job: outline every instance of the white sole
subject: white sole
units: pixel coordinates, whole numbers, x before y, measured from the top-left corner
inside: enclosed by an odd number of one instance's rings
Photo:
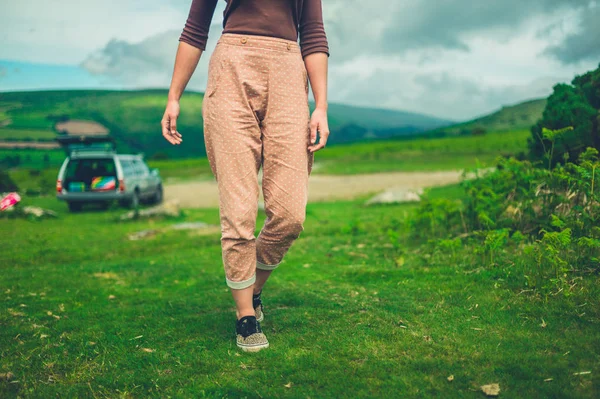
[[[247,352],[256,352],[269,347],[269,343],[265,343],[267,344],[264,344],[252,346],[236,345],[244,351]]]

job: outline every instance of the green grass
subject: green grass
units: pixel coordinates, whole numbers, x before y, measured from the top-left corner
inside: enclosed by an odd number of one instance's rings
[[[315,173],[353,174],[358,173],[373,173],[391,171],[423,171],[474,168],[478,163],[483,167],[493,165],[493,161],[498,155],[518,153],[526,147],[527,137],[531,134],[525,130],[518,131],[489,133],[479,136],[465,136],[427,139],[423,138],[408,140],[389,140],[366,143],[332,146],[315,155],[316,162],[321,163],[322,167]]]
[[[56,136],[56,132],[49,130],[31,129],[23,128],[25,129],[4,128],[0,128],[0,140],[21,140],[48,141],[53,140]]]
[[[183,231],[167,231],[147,240],[129,241],[126,234],[145,229],[166,227],[178,220],[114,221],[124,210],[68,214],[65,205],[50,197],[36,199],[33,203],[57,210],[60,218],[37,221],[6,219],[0,221],[8,235],[0,243],[0,297],[3,304],[0,314],[0,373],[14,372],[14,383],[0,381],[0,397],[332,397],[483,397],[479,385],[499,382],[503,397],[596,397],[600,391],[600,332],[597,275],[580,283],[587,295],[541,299],[500,277],[499,271],[484,266],[474,270],[425,252],[422,245],[408,241],[401,221],[416,207],[411,204],[364,208],[362,199],[344,202],[309,204],[305,229],[263,291],[266,318],[263,326],[272,347],[253,355],[237,351],[234,340],[235,306],[224,281],[219,234],[199,235]],[[186,210],[181,220],[219,224],[219,209]],[[446,198],[458,195],[456,185],[432,190],[433,195]],[[400,231],[399,239],[391,243],[389,231]],[[256,233],[266,218],[261,211]],[[592,374],[573,375],[586,370]]]

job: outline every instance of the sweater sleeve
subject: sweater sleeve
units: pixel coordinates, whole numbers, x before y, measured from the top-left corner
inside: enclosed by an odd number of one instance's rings
[[[202,50],[205,50],[210,26],[213,17],[217,2],[217,0],[192,0],[189,14],[182,33],[181,34],[179,40],[187,43]]]
[[[329,57],[329,49],[326,34],[323,23],[322,12],[322,7],[321,0],[304,0],[304,4],[300,20],[299,27],[300,44],[303,57],[316,52],[325,52]]]

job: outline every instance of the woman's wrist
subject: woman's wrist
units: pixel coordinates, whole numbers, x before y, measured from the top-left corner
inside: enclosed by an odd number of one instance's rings
[[[174,93],[169,93],[168,97],[168,101],[170,102],[175,101],[175,102],[179,102],[181,96],[180,94],[178,95]]]
[[[320,110],[327,111],[328,107],[328,105],[325,101],[325,103],[316,103],[316,104],[315,108]]]

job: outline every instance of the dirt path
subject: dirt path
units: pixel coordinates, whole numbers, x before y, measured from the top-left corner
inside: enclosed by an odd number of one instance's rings
[[[414,189],[448,184],[457,182],[461,180],[461,170],[454,171],[414,172],[396,172],[369,174],[347,175],[312,175],[309,179],[309,202],[315,202],[339,199],[350,199],[363,194],[375,194],[388,189],[397,188]],[[218,207],[218,192],[216,182],[210,181],[196,181],[165,184],[165,200],[178,199],[182,208],[193,208]],[[263,197],[261,192],[259,201],[263,202]],[[259,182],[262,177],[259,174]]]

